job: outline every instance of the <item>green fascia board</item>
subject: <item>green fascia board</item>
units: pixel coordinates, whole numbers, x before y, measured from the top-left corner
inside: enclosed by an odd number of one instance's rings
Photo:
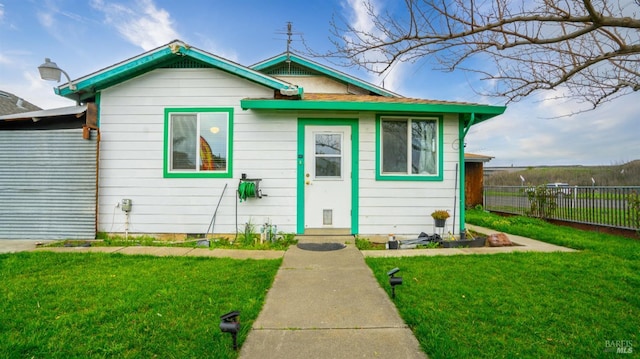
[[[177,56],[186,56],[224,71],[276,90],[287,89],[291,87],[289,83],[282,81],[259,72],[213,55],[195,48],[181,46],[178,52],[173,53],[168,44],[159,48],[133,58],[91,75],[73,81],[78,89],[74,91],[70,90],[68,84],[53,89],[56,94],[73,99],[77,96],[77,92],[94,92],[128,80],[166,64],[177,60]]]
[[[295,63],[343,82],[349,83],[385,97],[403,97],[399,95],[353,77],[320,64],[291,53],[288,54],[284,53],[280,55],[251,66],[252,69],[260,71],[289,60]]]
[[[245,110],[250,109],[257,110],[261,109],[270,110],[311,110],[344,111],[364,111],[387,112],[437,113],[475,113],[475,124],[489,119],[496,116],[503,114],[506,109],[505,106],[476,105],[470,104],[447,104],[402,103],[374,102],[323,101],[280,100],[259,99],[243,99],[240,106]]]

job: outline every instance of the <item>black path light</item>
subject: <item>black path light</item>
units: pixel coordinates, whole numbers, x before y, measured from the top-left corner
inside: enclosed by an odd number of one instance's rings
[[[220,329],[223,333],[225,332],[231,334],[233,339],[233,346],[234,350],[238,350],[237,343],[237,334],[240,328],[239,315],[240,315],[239,311],[232,311],[221,316]]]
[[[395,277],[395,274],[399,272],[401,270],[400,269],[396,267],[389,271],[387,274],[390,278],[389,277],[389,282],[391,286],[392,290],[392,298],[395,298],[395,286],[403,284],[402,283],[402,277]]]

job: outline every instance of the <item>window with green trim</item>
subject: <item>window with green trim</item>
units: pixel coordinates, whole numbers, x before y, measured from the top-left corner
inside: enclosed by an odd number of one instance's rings
[[[408,179],[409,177],[417,179],[437,179],[441,176],[440,165],[440,125],[440,118],[400,117],[379,117],[377,122],[378,144],[378,179]]]
[[[177,108],[165,110],[165,177],[231,177],[232,120],[233,110],[228,108],[210,108],[190,109]]]

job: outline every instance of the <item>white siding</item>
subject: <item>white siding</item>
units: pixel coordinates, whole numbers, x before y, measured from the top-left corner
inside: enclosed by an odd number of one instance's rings
[[[125,214],[115,205],[125,198],[132,199],[133,204],[130,216],[129,233],[204,233],[207,229],[224,185],[229,184],[216,217],[215,233],[235,233],[236,191],[241,172],[252,178],[263,178],[262,187],[264,193],[271,196],[258,200],[252,200],[237,204],[239,226],[250,219],[255,225],[270,219],[281,231],[295,232],[295,175],[296,131],[295,120],[282,120],[280,116],[258,119],[249,111],[243,111],[239,106],[241,98],[273,96],[273,91],[224,72],[211,69],[159,69],[110,88],[102,92],[100,102],[101,145],[100,154],[99,209],[99,231],[120,232],[125,231]],[[163,178],[164,110],[168,107],[234,107],[233,178],[200,178],[196,179],[176,178]]]
[[[458,133],[457,114],[444,117],[444,181],[375,181],[375,113],[335,113],[243,111],[239,106],[241,98],[272,97],[273,91],[229,74],[211,69],[159,69],[103,91],[101,95],[100,112],[101,135],[99,197],[99,231],[124,232],[125,215],[116,205],[125,197],[133,200],[129,229],[130,233],[205,233],[224,185],[229,185],[218,210],[215,233],[235,233],[237,207],[239,227],[247,221],[259,225],[268,219],[283,232],[296,232],[297,118],[359,118],[360,179],[359,234],[368,235],[393,233],[402,236],[416,236],[421,232],[433,232],[431,212],[437,208],[453,211],[455,166],[458,160],[458,152],[452,145]],[[233,178],[222,179],[163,178],[163,139],[164,111],[165,107],[234,107]],[[261,189],[269,196],[240,203],[235,199],[238,180],[243,172],[250,178],[262,178]],[[447,231],[451,230],[453,221],[450,217]],[[459,207],[455,223],[459,222]]]
[[[448,209],[453,216],[455,166],[459,157],[458,151],[454,149],[452,145],[458,134],[457,115],[448,115],[444,116],[443,147],[444,154],[443,165],[443,181],[375,181],[375,114],[363,114],[360,118],[360,178],[359,229],[361,234],[394,234],[402,236],[417,236],[420,232],[433,233],[433,220],[430,215],[436,209]],[[452,230],[453,218],[449,218],[445,232]],[[456,210],[456,222],[459,223],[459,204]]]
[[[297,85],[303,88],[305,93],[317,93],[356,94],[368,94],[368,91],[356,86],[339,82],[324,76],[276,76],[280,79]]]

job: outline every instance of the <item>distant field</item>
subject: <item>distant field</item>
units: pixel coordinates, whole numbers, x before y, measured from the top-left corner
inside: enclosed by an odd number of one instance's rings
[[[562,166],[554,167],[550,166],[532,167],[523,170],[515,171],[507,171],[497,172],[485,177],[485,185],[492,186],[515,186],[522,185],[520,176],[525,177],[525,185],[538,185],[556,182],[568,183],[569,185],[584,186],[591,186],[593,177],[596,186],[640,186],[640,160],[635,160],[624,164],[607,166]],[[487,172],[491,170],[491,165],[487,166]]]

